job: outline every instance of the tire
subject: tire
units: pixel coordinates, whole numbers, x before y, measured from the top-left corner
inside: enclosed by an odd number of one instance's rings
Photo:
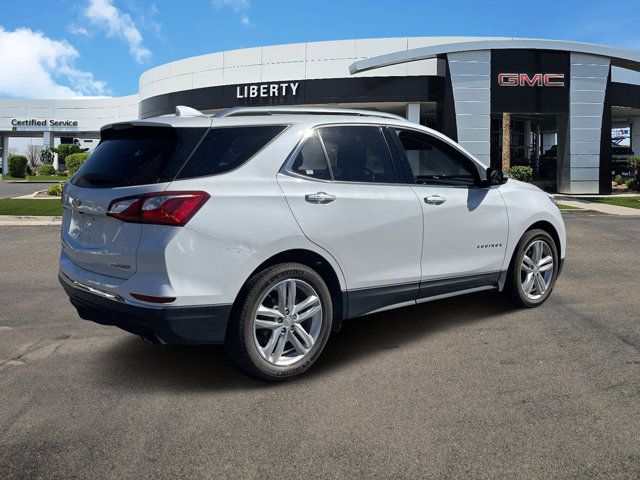
[[[244,373],[254,378],[271,381],[279,381],[292,378],[308,370],[321,353],[330,335],[333,309],[330,291],[322,278],[316,271],[305,265],[297,263],[283,263],[269,267],[251,277],[240,295],[226,331],[225,346],[227,354],[235,366]],[[287,301],[291,291],[295,291],[293,304]],[[258,314],[258,307],[267,314]],[[295,304],[294,309],[286,309]],[[304,301],[310,305],[304,307]]]
[[[521,239],[515,251],[511,261],[505,285],[505,291],[516,306],[527,308],[534,308],[544,303],[553,290],[558,275],[559,257],[556,243],[545,230],[535,229],[526,232]],[[526,254],[527,258],[535,260],[534,245],[543,245],[540,262],[551,255],[553,263],[552,267],[542,271],[548,264],[541,267],[532,262],[532,269],[527,261],[526,267],[522,264]],[[530,268],[534,278],[531,283],[528,282],[529,276],[525,268]],[[544,282],[546,289],[541,289],[541,284],[535,279],[538,274]]]

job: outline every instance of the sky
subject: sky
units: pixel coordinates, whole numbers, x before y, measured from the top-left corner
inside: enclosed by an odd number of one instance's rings
[[[499,1],[413,0],[382,1],[317,0],[0,0],[0,98],[71,98],[85,96],[118,96],[137,93],[139,74],[157,65],[196,55],[239,48],[288,43],[359,38],[418,36],[509,36],[584,41],[640,50],[640,0],[609,2],[601,0],[540,1],[528,3]]]

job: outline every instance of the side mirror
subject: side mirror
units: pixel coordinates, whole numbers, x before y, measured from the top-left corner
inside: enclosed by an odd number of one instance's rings
[[[496,169],[492,167],[488,167],[486,171],[486,183],[488,186],[495,185],[500,185],[506,183],[508,179],[507,175],[501,170]]]

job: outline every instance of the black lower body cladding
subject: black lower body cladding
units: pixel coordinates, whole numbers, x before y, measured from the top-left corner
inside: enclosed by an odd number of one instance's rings
[[[59,276],[59,280],[81,318],[105,325],[113,325],[154,343],[179,344],[219,344],[224,342],[227,323],[231,310],[232,305],[208,305],[204,306],[147,308],[132,305],[109,299],[75,288]]]

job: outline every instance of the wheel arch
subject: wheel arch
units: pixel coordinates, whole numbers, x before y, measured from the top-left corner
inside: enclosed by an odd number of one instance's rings
[[[502,271],[499,282],[499,290],[502,291],[507,277],[507,273],[511,270],[517,250],[517,248],[523,237],[529,231],[537,229],[544,231],[550,235],[556,245],[559,259],[562,259],[562,245],[559,234],[555,226],[550,222],[546,220],[537,220],[524,229],[514,242],[509,254],[506,257],[508,261]]]
[[[318,253],[307,249],[300,248],[286,250],[273,255],[264,261],[259,265],[248,275],[247,279],[240,290],[234,302],[232,309],[232,315],[239,306],[240,301],[244,294],[249,279],[259,272],[267,268],[280,263],[293,262],[303,264],[313,269],[322,277],[330,291],[334,310],[332,329],[334,331],[339,330],[343,319],[346,318],[346,292],[342,292],[340,280],[337,273],[332,264],[328,260]]]
[[[558,256],[558,258],[562,258],[562,246],[559,234],[557,230],[553,225],[553,224],[545,220],[541,220],[534,223],[527,228],[523,234],[523,235],[527,232],[535,229],[539,229],[544,231],[550,235],[554,241],[556,245]]]

